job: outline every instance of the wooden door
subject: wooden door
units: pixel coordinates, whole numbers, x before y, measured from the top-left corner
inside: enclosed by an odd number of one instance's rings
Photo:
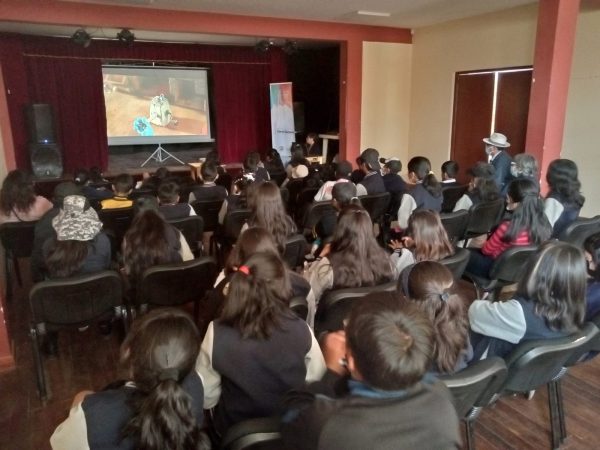
[[[508,72],[503,72],[499,73],[496,110],[495,127],[495,131],[506,135],[511,146],[508,150],[512,156],[526,151],[525,146],[529,103],[531,87],[532,73],[531,69],[526,71]]]

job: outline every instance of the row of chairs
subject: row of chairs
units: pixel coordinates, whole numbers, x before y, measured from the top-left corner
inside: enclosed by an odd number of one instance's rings
[[[500,397],[536,390],[547,386],[548,391],[551,440],[551,449],[557,449],[563,443],[567,436],[564,405],[561,390],[561,380],[570,368],[583,361],[590,352],[600,352],[600,318],[595,318],[593,322],[587,323],[581,331],[560,339],[527,341],[516,347],[506,359],[492,357],[479,361],[452,375],[440,377],[453,395],[455,408],[459,417],[465,424],[465,438],[468,450],[475,449],[474,429],[475,423],[483,408],[496,402]],[[267,417],[246,420],[235,425],[226,434],[222,442],[222,448],[232,450],[277,448],[281,443],[280,420],[276,417]]]

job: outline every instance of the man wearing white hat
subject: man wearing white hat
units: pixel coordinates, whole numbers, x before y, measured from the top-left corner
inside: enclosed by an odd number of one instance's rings
[[[510,166],[511,168],[512,157],[503,150],[511,146],[507,140],[506,136],[500,133],[494,133],[488,138],[484,138],[483,141],[485,144],[485,151],[488,156],[488,162],[495,167],[495,174],[494,179],[500,191],[502,192],[511,179]]]

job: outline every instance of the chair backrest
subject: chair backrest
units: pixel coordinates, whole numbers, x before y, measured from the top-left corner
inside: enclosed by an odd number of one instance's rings
[[[465,234],[469,220],[469,211],[465,210],[459,210],[459,211],[440,214],[440,218],[451,242],[456,243],[461,240],[462,240]]]
[[[301,207],[308,204],[312,202],[319,189],[318,187],[304,187],[298,194],[296,202],[297,207]]]
[[[285,187],[289,193],[288,202],[288,207],[295,207],[299,193],[302,191],[305,185],[305,179],[304,178],[300,179],[293,179],[289,181]]]
[[[521,278],[523,276],[525,267],[530,257],[537,251],[538,247],[536,246],[515,246],[504,251],[494,262],[490,270],[489,279],[496,280],[502,284],[510,284],[518,282]]]
[[[460,280],[465,270],[468,263],[470,254],[469,250],[464,248],[456,247],[454,255],[449,256],[439,261],[439,262],[447,267],[452,273],[455,280]]]
[[[456,204],[460,198],[464,195],[468,188],[468,185],[461,185],[457,186],[451,186],[442,188],[443,201],[441,211],[445,213],[452,212]]]
[[[202,216],[190,216],[184,218],[169,220],[168,222],[181,232],[192,249],[197,248],[196,242],[201,242],[204,229],[204,224]]]
[[[259,450],[263,448],[281,448],[280,420],[279,417],[260,418],[248,419],[238,423],[229,428],[226,433],[221,442],[221,448],[224,450],[241,450],[248,449]],[[268,444],[274,445],[278,444],[274,447],[268,445]]]
[[[380,285],[374,286],[333,290],[329,291],[320,299],[315,320],[315,334],[317,335],[325,331],[335,331],[343,329],[343,321],[349,314],[353,304],[356,301],[372,292],[378,292],[383,291],[392,292],[396,290],[397,281],[394,280]]]
[[[469,212],[469,220],[466,229],[465,234],[467,237],[471,237],[489,233],[500,221],[501,215],[504,210],[504,198],[500,198],[495,200],[487,202],[483,202],[476,205],[472,206]]]
[[[136,291],[136,302],[138,306],[147,304],[157,306],[167,306],[180,305],[191,302],[202,300],[208,290],[212,289],[217,275],[217,264],[213,258],[208,256],[188,261],[155,266],[145,270],[140,279]]]
[[[103,224],[105,229],[110,230],[115,236],[120,244],[120,242],[131,224],[134,214],[134,207],[128,207],[126,208],[104,209],[99,210],[98,213],[99,218]]]
[[[335,209],[330,201],[322,201],[320,202],[314,202],[310,204],[305,212],[302,227],[305,230],[312,230],[319,222],[324,215],[332,213],[335,213]]]
[[[597,233],[600,233],[600,214],[592,218],[579,218],[572,223],[560,234],[559,239],[572,244],[578,247],[582,247],[585,240],[590,236]]]
[[[204,224],[204,231],[214,231],[218,226],[218,216],[224,200],[212,200],[208,201],[195,201],[190,204],[194,209],[197,215],[203,218]]]
[[[270,174],[271,180],[275,182],[278,186],[282,186],[281,185],[287,177],[287,173],[283,170],[279,171],[270,172]]]
[[[507,372],[507,368],[503,359],[498,357],[492,357],[472,363],[464,369],[451,375],[441,375],[439,380],[443,381],[452,393],[457,414],[461,418],[467,418],[471,412],[475,407],[483,407],[487,405],[498,391],[506,378]]]
[[[138,189],[135,189],[130,193],[128,197],[133,200],[134,200],[141,197],[146,196],[156,197],[157,193],[155,189],[149,188],[142,188]]]
[[[306,248],[307,244],[306,240],[302,234],[296,234],[291,236],[286,239],[285,249],[283,257],[284,261],[288,264],[289,268],[293,269],[299,266],[302,266],[304,261],[304,257],[306,253]]]
[[[248,209],[240,209],[231,211],[226,215],[223,226],[224,228],[224,235],[227,239],[235,241],[239,235],[243,226],[250,217],[252,212]]]
[[[502,387],[502,391],[517,392],[525,392],[536,389],[546,384],[554,379],[556,375],[560,373],[566,363],[578,348],[587,344],[593,332],[594,323],[587,323],[582,330],[562,338],[526,341],[518,345],[505,359],[508,369],[507,377]]]
[[[290,309],[300,318],[306,321],[308,314],[308,305],[306,297],[296,296],[291,299],[289,305]]]
[[[583,360],[587,360],[591,356],[595,356],[600,350],[600,315],[596,315],[590,323],[594,325],[593,327],[588,327],[587,324],[583,331],[586,333],[584,342],[576,349],[565,363],[565,367],[570,367]]]
[[[31,256],[34,239],[34,231],[37,221],[31,221],[29,222],[11,222],[0,225],[0,240],[7,254],[13,257],[27,257]]]
[[[114,271],[102,271],[97,273],[78,276],[63,279],[43,281],[34,285],[29,294],[32,320],[36,325],[43,324],[49,329],[71,326],[77,326],[88,323],[108,313],[117,307],[122,305],[122,283],[120,275]]]
[[[370,215],[371,219],[374,223],[378,222],[387,211],[390,203],[391,197],[389,192],[382,193],[363,196],[360,197],[360,201],[365,209]]]

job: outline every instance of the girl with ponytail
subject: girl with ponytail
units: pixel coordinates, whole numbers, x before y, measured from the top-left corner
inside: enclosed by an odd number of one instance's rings
[[[106,448],[123,450],[130,449],[158,450],[163,449],[192,450],[209,448],[207,438],[199,431],[203,421],[203,401],[204,392],[201,379],[194,368],[199,349],[199,334],[194,322],[186,313],[175,309],[153,310],[136,321],[121,347],[121,362],[130,381],[115,383],[101,392],[82,392],[76,396],[69,416],[55,431],[50,441],[53,449]]]
[[[431,170],[431,163],[426,157],[418,156],[411,159],[408,164],[408,181],[415,186],[403,195],[398,214],[398,221],[400,228],[406,229],[408,225],[408,220],[413,211],[419,209],[429,209],[440,213],[443,200],[442,190],[442,186]]]
[[[244,262],[231,278],[221,317],[209,324],[196,366],[205,385],[204,404],[205,409],[213,408],[213,422],[216,433],[221,435],[231,426],[240,421],[251,418],[277,415],[282,412],[282,397],[288,390],[299,388],[306,382],[320,380],[325,371],[325,364],[319,347],[309,326],[289,309],[290,287],[287,269],[277,254],[270,253],[256,253]]]

